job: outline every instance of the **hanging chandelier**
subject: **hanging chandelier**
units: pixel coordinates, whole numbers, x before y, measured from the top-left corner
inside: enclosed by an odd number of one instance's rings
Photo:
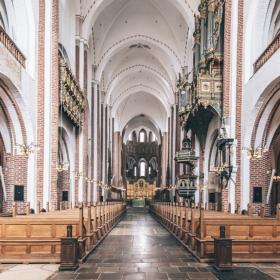
[[[25,156],[29,157],[29,155],[34,153],[36,149],[38,152],[39,148],[39,145],[38,145],[33,142],[32,141],[29,145],[27,144],[22,144],[16,143],[15,146],[19,147],[20,154]]]

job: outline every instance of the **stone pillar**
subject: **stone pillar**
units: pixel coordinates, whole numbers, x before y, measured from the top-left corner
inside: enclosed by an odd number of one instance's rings
[[[80,182],[79,174],[78,174],[80,170],[79,167],[79,158],[80,152],[79,154],[80,138],[80,132],[78,128],[75,128],[75,161],[74,168],[75,172],[74,181],[74,204],[75,206],[78,205],[79,197],[79,180]]]
[[[90,110],[89,105],[87,100],[85,113],[85,117],[83,127],[83,153],[82,151],[83,157],[82,168],[85,177],[89,177],[90,173],[89,162],[90,162],[89,158],[90,154],[89,149],[89,128]],[[88,99],[87,88],[87,80],[88,82],[87,75],[88,75],[87,70],[87,45],[85,45],[85,41],[83,41],[83,88],[84,94]],[[85,178],[83,181],[83,195],[82,199],[84,203],[90,201],[88,193],[89,193],[90,184]]]
[[[93,199],[95,202],[98,201],[97,185],[98,175],[98,128],[98,106],[97,89],[97,85],[95,82],[93,85],[93,103],[91,107],[93,111],[93,124],[92,122],[93,128],[93,148],[94,146],[93,155],[93,177],[94,181],[93,186]]]
[[[166,176],[168,161],[168,132],[163,132],[162,135],[162,164],[161,162],[162,170],[162,178],[161,182],[162,186],[166,186]]]
[[[91,131],[90,136],[91,140],[90,141],[90,178],[93,179],[94,177],[94,119],[95,121],[94,114],[94,107],[93,109],[94,103],[94,83],[92,82],[91,81],[90,96],[91,94],[90,99],[90,124],[91,122],[90,131]],[[94,200],[94,183],[92,180],[90,183],[90,192],[89,197],[90,195],[90,201],[93,202]]]
[[[115,131],[113,136],[114,138],[114,152],[113,171],[113,185],[116,185],[114,186],[119,187],[119,183],[121,179],[121,159],[122,143],[122,139],[120,131]]]

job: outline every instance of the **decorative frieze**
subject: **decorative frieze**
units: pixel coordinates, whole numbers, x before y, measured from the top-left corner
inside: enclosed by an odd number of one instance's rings
[[[259,57],[256,61],[254,65],[254,73],[255,73],[267,62],[280,47],[280,32],[273,40]]]
[[[26,59],[22,52],[19,49],[11,38],[1,26],[0,27],[0,41],[13,56],[24,68]]]
[[[81,90],[79,85],[66,62],[62,56],[59,56],[59,75],[60,79],[59,83],[60,99],[60,104],[67,115],[76,126],[82,126],[84,121],[85,103],[85,99],[84,92]]]

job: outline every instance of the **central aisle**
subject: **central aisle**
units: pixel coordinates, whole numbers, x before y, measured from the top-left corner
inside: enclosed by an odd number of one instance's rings
[[[178,242],[147,213],[145,209],[137,208],[131,209],[130,207],[126,216],[111,232],[104,241],[93,253],[85,264],[81,265],[80,269],[74,274],[59,273],[55,279],[138,279],[216,279],[209,270],[206,264],[197,263],[182,245]]]

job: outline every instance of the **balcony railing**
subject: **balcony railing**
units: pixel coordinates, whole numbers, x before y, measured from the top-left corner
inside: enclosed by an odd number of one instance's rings
[[[84,121],[84,117],[86,100],[84,93],[80,88],[79,84],[73,75],[71,70],[62,56],[60,54],[59,61],[59,73],[60,83],[59,81],[60,87],[60,104],[65,112],[71,120],[76,126],[82,126]]]
[[[280,32],[273,40],[259,57],[256,61],[254,65],[254,73],[255,73],[267,62],[280,47]]]
[[[0,25],[0,41],[6,48],[14,57],[24,68],[26,59],[22,52],[19,49],[14,42],[2,27]]]

